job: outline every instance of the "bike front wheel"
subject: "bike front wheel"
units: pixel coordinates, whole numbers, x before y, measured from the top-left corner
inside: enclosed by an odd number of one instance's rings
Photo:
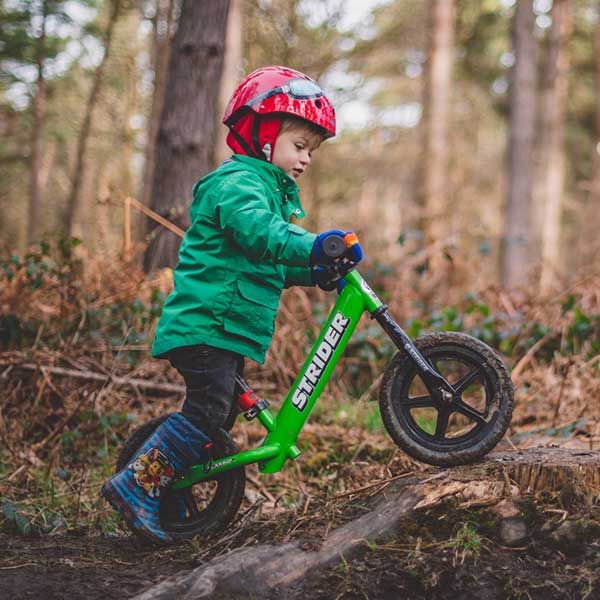
[[[506,365],[494,350],[476,338],[458,332],[443,332],[418,337],[414,343],[425,358],[446,380],[453,389],[452,398],[444,401],[433,398],[418,373],[415,363],[405,352],[399,352],[389,365],[382,380],[379,403],[384,426],[397,445],[413,458],[426,463],[439,466],[452,466],[475,462],[494,448],[501,439],[509,426],[514,404],[513,386]]]
[[[203,480],[183,490],[167,490],[161,500],[159,511],[162,528],[177,540],[190,539],[197,535],[209,535],[225,528],[235,516],[244,497],[245,483],[245,473],[244,466],[215,475],[209,479]],[[126,441],[117,459],[116,472],[118,472],[130,463],[136,452],[151,434],[169,415],[149,420],[136,429]],[[239,451],[229,434],[221,429],[213,440],[213,457],[218,458],[234,454]]]

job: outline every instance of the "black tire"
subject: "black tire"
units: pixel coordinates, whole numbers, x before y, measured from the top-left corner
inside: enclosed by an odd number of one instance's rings
[[[170,490],[165,493],[161,501],[160,510],[161,526],[176,539],[189,539],[197,535],[210,535],[225,528],[235,516],[244,497],[245,483],[245,469],[242,467],[219,474],[181,491]],[[136,429],[126,441],[118,457],[116,467],[117,472],[127,465],[144,442],[169,415],[150,420]],[[234,454],[239,451],[229,434],[221,429],[219,433],[213,440],[213,459]]]
[[[443,405],[432,399],[418,374],[413,360],[404,352],[398,352],[388,367],[381,382],[379,405],[384,426],[396,444],[413,458],[429,464],[447,467],[475,462],[494,448],[502,438],[510,423],[514,404],[513,386],[507,368],[494,350],[476,338],[458,332],[444,332],[419,337],[413,342],[430,363],[442,373],[453,387],[458,388],[451,402]]]

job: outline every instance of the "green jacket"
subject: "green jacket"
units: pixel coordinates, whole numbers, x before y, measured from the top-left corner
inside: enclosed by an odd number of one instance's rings
[[[262,363],[274,332],[274,324],[282,289],[291,285],[311,285],[309,257],[316,236],[289,222],[291,216],[304,217],[295,182],[276,166],[261,160],[237,154],[195,184],[191,209],[191,225],[185,235],[179,251],[179,262],[174,271],[174,290],[167,299],[157,326],[152,351],[153,356],[160,356],[177,347],[199,344],[205,344],[236,352]]]

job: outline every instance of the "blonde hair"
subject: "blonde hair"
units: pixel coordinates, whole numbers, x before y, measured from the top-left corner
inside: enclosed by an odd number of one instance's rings
[[[300,131],[307,136],[309,145],[316,148],[327,138],[327,133],[323,128],[309,121],[293,115],[285,115],[282,119],[280,134],[292,130]]]

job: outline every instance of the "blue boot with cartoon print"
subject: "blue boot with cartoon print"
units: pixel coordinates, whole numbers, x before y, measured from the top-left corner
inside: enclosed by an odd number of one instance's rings
[[[129,464],[106,482],[102,488],[102,494],[114,509],[118,511],[128,524],[153,541],[172,542],[172,536],[161,527],[159,512],[160,499],[171,483],[175,475],[194,463],[202,462],[206,455],[205,445],[209,444],[209,438],[180,413],[174,413],[168,417],[138,449]]]

